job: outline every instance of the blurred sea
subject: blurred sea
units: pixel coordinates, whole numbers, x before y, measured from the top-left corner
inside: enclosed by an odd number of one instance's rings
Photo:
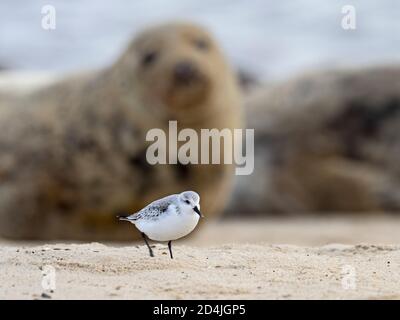
[[[148,0],[144,1],[114,0],[46,0],[0,0],[0,64],[13,69],[63,71],[98,67],[108,63],[118,55],[132,35],[149,24],[172,19],[194,20],[206,26],[216,35],[234,65],[257,75],[263,79],[275,79],[284,78],[304,70],[363,64],[400,62],[400,0],[357,0],[351,1],[339,0],[321,1],[315,0],[291,1],[253,0],[249,1],[173,0],[166,1]],[[41,28],[41,7],[46,4],[52,5],[56,8],[57,30],[46,31]],[[341,10],[344,5],[355,5],[357,16],[357,30],[344,30],[341,26],[342,15]]]

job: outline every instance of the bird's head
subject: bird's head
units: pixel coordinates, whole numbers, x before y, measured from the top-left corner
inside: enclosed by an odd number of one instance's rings
[[[186,192],[182,192],[179,196],[179,199],[181,203],[182,206],[188,206],[196,213],[201,217],[203,217],[203,216],[200,211],[200,197],[196,192],[192,191],[184,191]]]

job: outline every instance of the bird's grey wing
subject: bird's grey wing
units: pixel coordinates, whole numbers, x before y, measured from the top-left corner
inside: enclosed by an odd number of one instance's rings
[[[144,218],[150,219],[155,218],[167,211],[169,206],[177,200],[177,195],[171,195],[157,200],[151,203],[140,211],[134,214],[129,217],[130,220],[136,220],[146,217]]]

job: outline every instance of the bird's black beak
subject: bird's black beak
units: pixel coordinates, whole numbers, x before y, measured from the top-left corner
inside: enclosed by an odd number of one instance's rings
[[[204,217],[201,213],[198,207],[196,205],[193,209],[200,217]]]

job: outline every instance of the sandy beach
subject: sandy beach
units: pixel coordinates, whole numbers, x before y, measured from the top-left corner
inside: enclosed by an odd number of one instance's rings
[[[348,221],[344,219],[290,220],[269,220],[257,221],[209,223],[192,238],[174,245],[174,261],[169,258],[166,244],[154,244],[155,258],[150,258],[144,244],[90,243],[81,244],[63,243],[42,244],[36,243],[16,243],[3,241],[0,250],[0,299],[303,299],[400,299],[400,228],[399,219],[363,218]],[[42,270],[51,265],[56,273],[54,293],[42,288]]]

